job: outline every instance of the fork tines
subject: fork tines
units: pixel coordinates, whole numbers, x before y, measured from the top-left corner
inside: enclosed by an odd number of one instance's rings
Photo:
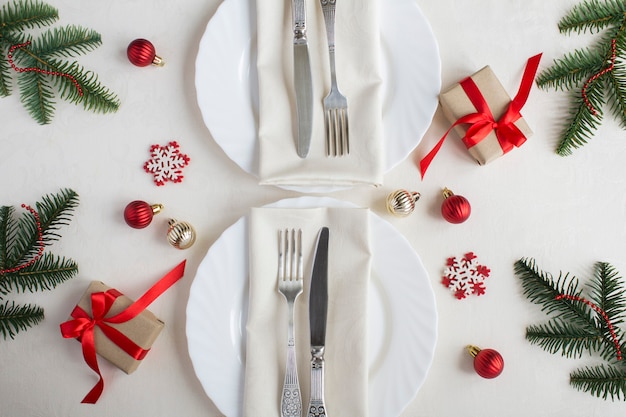
[[[281,279],[286,280],[303,280],[302,249],[302,233],[301,229],[296,230],[292,229],[286,229],[284,231],[279,229],[279,247],[278,274]]]
[[[329,108],[325,113],[325,130],[327,156],[335,157],[349,154],[350,150],[349,146],[348,117],[347,108]]]

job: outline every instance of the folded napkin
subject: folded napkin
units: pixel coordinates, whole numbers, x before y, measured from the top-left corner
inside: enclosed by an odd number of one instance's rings
[[[381,185],[384,172],[384,154],[382,124],[382,95],[380,36],[378,17],[380,0],[344,0],[337,2],[335,33],[337,78],[340,91],[347,97],[349,110],[350,152],[349,156],[330,158],[325,156],[324,122],[322,101],[330,89],[330,73],[327,41],[322,10],[318,0],[307,0],[307,34],[312,74],[314,100],[313,129],[310,153],[304,160],[296,154],[297,117],[296,113],[294,79],[292,6],[289,0],[257,0],[257,61],[259,96],[259,172],[261,184],[306,186],[315,185],[348,186],[359,184]]]
[[[249,221],[250,238],[250,289],[247,328],[247,341],[244,392],[244,416],[279,416],[286,357],[288,312],[285,298],[278,292],[277,277],[278,243],[278,229],[301,228],[304,264],[304,291],[296,301],[295,309],[296,343],[299,379],[304,410],[308,404],[310,389],[310,341],[308,309],[310,278],[318,232],[322,226],[329,226],[329,269],[328,286],[329,298],[326,337],[325,362],[325,398],[329,415],[368,417],[367,298],[371,259],[369,239],[369,217],[367,209],[343,208],[283,209],[275,208],[252,209]]]

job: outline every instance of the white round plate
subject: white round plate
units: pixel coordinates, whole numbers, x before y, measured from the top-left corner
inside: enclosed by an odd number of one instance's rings
[[[420,259],[406,239],[387,222],[371,212],[372,276],[370,283],[368,305],[369,404],[370,416],[397,417],[414,397],[423,383],[432,362],[437,336],[437,315],[434,294],[426,271]],[[199,266],[191,288],[187,307],[186,330],[189,352],[196,374],[208,396],[226,417],[242,417],[245,358],[245,330],[248,300],[248,238],[247,221],[245,216],[225,231],[212,246]],[[352,207],[350,203],[323,197],[302,197],[280,201],[269,206],[293,208],[328,207]]]
[[[247,172],[258,177],[258,92],[256,62],[256,19],[255,0],[224,0],[208,24],[200,43],[196,63],[195,80],[198,104],[205,123],[214,139],[231,159]],[[382,67],[383,89],[383,127],[386,157],[386,170],[391,169],[406,158],[419,143],[430,124],[436,108],[441,85],[440,58],[437,43],[429,23],[414,0],[386,0],[380,7],[380,28],[384,63]]]

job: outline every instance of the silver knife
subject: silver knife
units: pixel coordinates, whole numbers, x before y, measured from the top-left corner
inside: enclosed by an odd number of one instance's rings
[[[305,0],[293,0],[292,6],[293,10],[294,52],[294,73],[297,119],[297,154],[302,158],[306,158],[309,152],[312,132],[313,104],[312,81],[311,71],[306,33],[306,11]]]
[[[310,287],[309,304],[310,338],[312,359],[311,360],[311,388],[309,406],[307,411],[308,415],[317,417],[321,416],[328,417],[324,397],[324,356],[327,316],[328,294],[328,254],[329,232],[328,227],[323,227],[319,233],[313,267]]]

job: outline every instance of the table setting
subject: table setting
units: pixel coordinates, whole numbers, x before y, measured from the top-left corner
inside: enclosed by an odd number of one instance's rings
[[[59,0],[7,0],[0,4],[0,103],[4,183],[0,196],[0,352],[4,376],[0,381],[0,416],[315,416],[406,417],[468,415],[623,415],[626,399],[625,330],[624,191],[624,71],[626,2],[615,0],[571,0],[513,3],[400,0],[227,0],[85,4]]]

